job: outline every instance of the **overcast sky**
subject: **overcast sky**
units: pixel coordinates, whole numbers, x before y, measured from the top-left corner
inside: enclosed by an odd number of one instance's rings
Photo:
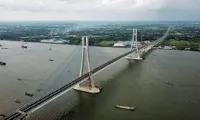
[[[0,0],[0,20],[41,20],[200,20],[200,0]]]

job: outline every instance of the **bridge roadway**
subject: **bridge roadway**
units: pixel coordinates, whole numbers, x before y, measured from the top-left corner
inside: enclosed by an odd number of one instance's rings
[[[29,113],[33,112],[46,104],[51,101],[55,99],[66,92],[70,90],[70,88],[73,88],[73,86],[84,81],[88,79],[89,75],[89,73],[87,73],[75,79],[71,82],[65,85],[60,88],[59,88],[52,92],[45,95],[44,96],[39,98],[32,102],[25,105],[7,116],[2,120],[17,120],[22,119],[28,115],[28,113]],[[125,53],[107,62],[92,70],[92,73],[95,74],[96,74],[102,70],[106,68],[110,65],[125,57],[131,53],[136,51],[137,50],[132,50],[130,51]],[[164,40],[167,36],[170,30],[171,29],[168,29],[164,36],[158,40],[154,42],[151,46],[157,45],[158,44]],[[149,46],[144,46],[139,48],[140,49],[147,47]]]
[[[77,84],[78,83],[82,82],[89,77],[89,73],[87,73],[83,75],[82,76],[75,79],[71,82],[52,92],[34,101],[28,104],[27,104],[13,113],[4,118],[4,120],[12,120],[17,118],[18,119],[25,116],[25,114],[22,114],[22,112],[27,113],[33,109],[37,107],[46,102],[57,95],[63,92],[64,91],[68,90],[69,88]],[[108,66],[122,58],[126,56],[135,51],[137,50],[133,50],[128,52],[127,52],[107,62],[92,70],[93,75],[94,74],[98,72]]]

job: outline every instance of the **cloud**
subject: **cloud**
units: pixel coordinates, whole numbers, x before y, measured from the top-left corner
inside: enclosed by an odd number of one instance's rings
[[[200,0],[0,0],[0,13],[2,16],[0,20],[31,19],[36,20],[34,19],[43,20],[73,20],[73,19],[78,20],[165,20],[165,19],[169,20],[173,20],[182,19],[187,20],[189,16],[190,18],[195,20],[200,19],[200,13],[197,11],[200,11]]]
[[[37,12],[45,10],[47,10],[47,11],[51,9],[48,8],[50,7],[45,7],[45,5],[46,4],[44,0],[20,0],[21,1],[15,0],[9,0],[3,1],[5,0],[0,0],[0,7],[2,10],[15,11],[26,11]],[[45,8],[44,10],[44,6]]]
[[[200,11],[200,1],[198,0],[165,0],[161,7],[158,9],[153,12],[155,12],[157,13],[157,17],[160,18],[168,20],[200,20],[200,13],[197,11]]]
[[[105,4],[135,4],[137,0],[102,0],[102,3]]]

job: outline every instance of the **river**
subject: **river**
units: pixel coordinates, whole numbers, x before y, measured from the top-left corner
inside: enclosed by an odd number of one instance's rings
[[[198,65],[200,60],[200,53],[187,51],[161,50],[154,50],[147,55],[145,60],[136,62],[123,59],[112,66],[93,77],[96,84],[103,87],[103,91],[98,94],[89,94],[76,91],[72,89],[67,93],[30,115],[28,120],[135,120],[170,120],[200,120],[199,110],[200,112],[200,65]],[[0,112],[6,114],[31,101],[39,97],[72,80],[78,76],[80,64],[81,49],[79,46],[59,45],[54,45],[35,43],[28,43],[28,49],[20,49],[21,42],[0,41],[4,46],[10,48],[6,50],[2,49],[0,51],[1,54],[0,59],[7,62],[7,66],[0,67],[0,76],[1,74],[0,85]],[[103,63],[127,51],[129,49],[91,47],[91,66],[94,68]],[[114,108],[115,104],[127,105],[137,107],[135,112]],[[31,98],[23,94],[27,91],[34,93],[34,97]],[[16,98],[22,101],[19,105],[13,101]],[[166,84],[166,80],[174,84],[173,86]],[[48,61],[51,58],[55,60],[52,62]],[[22,78],[22,80],[18,82],[17,78]],[[49,51],[49,47],[52,47],[52,51]],[[39,93],[37,89],[43,89]]]
[[[200,53],[195,52],[166,50],[154,50],[148,55],[144,61],[136,62],[131,62],[124,59],[119,62],[118,63],[99,74],[94,77],[96,83],[104,87],[101,93],[93,95],[72,90],[63,96],[46,106],[31,115],[29,119],[32,120],[38,119],[45,120],[112,120],[161,120],[200,120],[199,110],[200,112],[200,65],[198,65],[200,60]],[[119,104],[133,106],[137,108],[135,112],[125,110],[117,109],[113,105]],[[173,86],[166,84],[166,80],[174,84]]]

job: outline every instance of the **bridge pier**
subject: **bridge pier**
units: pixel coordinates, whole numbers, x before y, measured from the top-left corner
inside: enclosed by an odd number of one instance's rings
[[[149,45],[148,46],[142,49],[141,52],[142,50],[142,55],[141,55],[144,60],[144,56],[148,54],[150,51],[151,49],[152,51],[152,47],[153,46]]]
[[[135,45],[136,51],[134,56],[134,53],[131,54],[133,55],[130,55],[126,56],[126,59],[130,60],[134,60],[139,61],[144,59],[144,57],[142,56],[144,56],[152,49],[154,45],[150,44],[146,46],[148,47],[144,47],[140,49],[138,49],[137,40],[137,29],[133,29],[133,33],[131,47],[130,51],[134,50],[133,49],[133,45]]]
[[[140,53],[139,53],[140,51],[138,50],[138,45],[137,45],[137,29],[133,29],[132,43],[131,43],[131,50],[133,50],[133,43],[135,45],[135,48],[136,48],[136,53],[135,53],[136,55],[128,55],[128,56],[126,56],[126,59],[128,59],[128,60],[143,60],[143,58],[142,59]],[[135,44],[134,43],[135,43]]]
[[[139,61],[144,59],[140,56],[143,56],[139,54],[141,53],[136,53],[136,55],[130,55],[126,56],[126,59],[130,60],[134,60]]]
[[[87,36],[85,37],[82,37],[82,57],[80,71],[79,76],[82,76],[83,74],[85,59],[84,61],[85,57],[85,53],[86,53],[87,61],[87,65],[89,76],[89,85],[87,86],[80,86],[80,84],[78,84],[73,88],[76,90],[85,92],[90,93],[99,93],[100,91],[100,89],[96,87],[95,86],[92,76],[92,72],[91,70],[90,63],[89,48],[89,41]],[[86,45],[85,43],[85,39],[86,37]]]

